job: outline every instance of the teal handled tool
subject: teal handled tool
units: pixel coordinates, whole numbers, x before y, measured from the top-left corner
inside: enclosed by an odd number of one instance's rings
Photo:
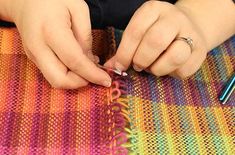
[[[222,103],[222,104],[226,104],[226,103],[229,99],[235,89],[235,72],[230,79],[229,79],[224,88],[220,96],[219,97],[219,101],[223,102]]]

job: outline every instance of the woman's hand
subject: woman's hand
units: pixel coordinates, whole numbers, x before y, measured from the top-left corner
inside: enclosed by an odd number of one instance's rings
[[[84,86],[90,82],[109,87],[111,84],[111,79],[107,73],[96,66],[97,57],[92,54],[92,40],[90,19],[88,7],[84,0],[16,0],[12,5],[11,13],[12,19],[15,23],[21,35],[23,43],[27,56],[34,62],[44,75],[51,85],[57,88],[67,88],[72,89]]]
[[[203,34],[197,24],[192,21],[183,10],[176,6],[169,3],[157,1],[148,1],[141,6],[135,13],[124,32],[120,45],[115,56],[110,59],[105,66],[114,67],[120,70],[125,70],[132,64],[134,69],[137,71],[145,70],[157,76],[169,75],[180,78],[185,78],[193,74],[198,70],[205,59],[208,51],[208,48]],[[176,39],[180,37],[189,38],[193,39],[193,46],[191,50],[190,44],[184,41]]]

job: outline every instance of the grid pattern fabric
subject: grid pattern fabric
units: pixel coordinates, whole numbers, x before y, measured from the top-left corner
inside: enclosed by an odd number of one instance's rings
[[[130,139],[129,150],[130,154],[150,155],[161,154],[193,154],[210,155],[212,154],[235,155],[235,92],[225,106],[218,101],[218,96],[226,82],[235,70],[235,36],[210,52],[209,52],[206,60],[200,70],[193,76],[185,80],[179,80],[169,77],[158,77],[145,73],[137,73],[131,70],[127,79],[126,77],[127,93],[127,99],[128,107],[126,113],[129,119],[130,126],[128,130]],[[122,32],[115,30],[117,42],[120,40]]]
[[[46,81],[41,73],[33,63],[27,59],[22,47],[21,40],[17,31],[15,28],[0,28],[0,154],[92,154],[113,154],[122,153],[127,154],[127,149],[121,147],[123,136],[125,139],[125,133],[123,123],[126,122],[118,110],[123,106],[116,101],[122,94],[119,84],[121,79],[113,75],[113,83],[111,88],[106,88],[99,86],[90,84],[89,86],[75,90],[60,90],[51,88],[48,82]],[[94,50],[99,54],[104,51],[109,54],[109,48],[114,50],[110,32],[98,31],[93,31],[94,37]]]
[[[231,155],[235,154],[235,97],[234,93],[226,105],[221,105],[217,99],[220,92],[225,83],[235,70],[235,36],[210,52],[201,69],[193,76],[185,80],[177,80],[170,77],[157,77],[144,73],[137,73],[130,69],[126,78],[110,74],[113,79],[112,88],[106,88],[91,84],[86,87],[75,90],[60,90],[52,88],[34,64],[28,60],[23,50],[21,40],[16,28],[0,28],[0,154],[79,154],[83,155],[90,154],[110,154],[114,155],[135,154],[145,155],[164,154],[226,154]],[[94,40],[94,52],[105,60],[114,53],[122,35],[121,30],[109,29],[105,31],[93,30]]]

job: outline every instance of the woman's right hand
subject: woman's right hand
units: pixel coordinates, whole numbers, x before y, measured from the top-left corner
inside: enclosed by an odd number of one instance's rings
[[[58,88],[73,89],[87,85],[90,82],[108,87],[111,85],[111,78],[106,72],[96,66],[97,56],[92,55],[92,41],[90,17],[89,12],[89,8],[84,0],[13,0],[11,11],[12,19],[15,23],[21,35],[25,51],[27,55],[37,66],[52,86]]]

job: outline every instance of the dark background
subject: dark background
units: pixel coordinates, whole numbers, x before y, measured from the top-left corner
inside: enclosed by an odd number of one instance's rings
[[[130,19],[134,13],[143,3],[147,1],[148,0],[85,0],[89,6],[91,19],[92,27],[93,28],[98,29],[102,29],[108,26],[112,26],[116,28],[123,29],[126,27]],[[12,27],[16,26],[13,23],[5,22],[1,20],[0,21],[0,26],[7,27]],[[172,3],[174,3],[178,0],[160,0],[162,1],[166,1]]]

